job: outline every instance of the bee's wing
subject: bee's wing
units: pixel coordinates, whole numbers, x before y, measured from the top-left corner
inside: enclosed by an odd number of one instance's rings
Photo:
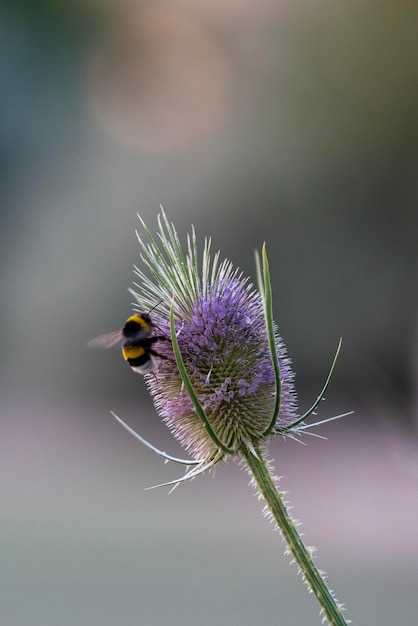
[[[123,337],[121,329],[110,333],[101,335],[91,340],[85,344],[89,347],[109,348],[115,345],[121,341]]]

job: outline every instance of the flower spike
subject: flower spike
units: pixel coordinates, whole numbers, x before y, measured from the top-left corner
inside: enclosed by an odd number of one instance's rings
[[[271,290],[267,258],[263,251],[264,288],[265,300],[227,259],[221,261],[218,253],[211,255],[211,240],[205,238],[202,257],[198,253],[197,238],[193,228],[188,238],[186,250],[182,250],[175,228],[162,211],[158,221],[159,231],[154,237],[142,221],[144,235],[138,235],[145,269],[134,268],[138,278],[138,306],[151,308],[159,303],[152,314],[152,321],[159,335],[167,337],[167,341],[159,342],[156,347],[158,370],[146,380],[157,410],[174,434],[195,460],[211,459],[218,450],[224,455],[238,455],[243,444],[253,446],[266,439],[276,424],[284,426],[297,419],[293,375],[284,346],[275,329],[272,317]]]

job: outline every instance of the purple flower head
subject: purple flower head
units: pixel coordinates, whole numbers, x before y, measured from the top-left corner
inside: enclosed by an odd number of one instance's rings
[[[294,376],[282,341],[272,324],[270,334],[266,318],[266,296],[264,288],[259,292],[226,260],[219,264],[219,253],[211,259],[209,239],[205,241],[202,258],[198,256],[194,231],[188,241],[187,254],[183,253],[174,226],[162,215],[159,221],[158,243],[144,226],[148,241],[139,238],[142,249],[142,259],[148,271],[135,270],[141,281],[136,298],[141,311],[153,309],[152,318],[158,333],[172,340],[157,342],[155,349],[160,356],[157,370],[146,377],[157,410],[173,433],[194,459],[207,469],[227,454],[239,454],[243,447],[250,449],[260,445],[270,434],[284,429],[296,420],[296,401],[293,380]],[[275,372],[274,356],[277,364]]]

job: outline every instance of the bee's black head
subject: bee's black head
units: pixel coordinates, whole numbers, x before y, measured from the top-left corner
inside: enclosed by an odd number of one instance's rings
[[[153,325],[150,318],[147,314],[137,314],[130,317],[125,324],[122,332],[125,338],[132,338],[140,336],[146,336],[150,334]]]

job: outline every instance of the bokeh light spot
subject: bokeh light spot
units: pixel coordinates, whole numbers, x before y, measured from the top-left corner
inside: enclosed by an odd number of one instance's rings
[[[230,89],[230,74],[228,61],[218,42],[206,32],[198,22],[171,10],[163,9],[146,9],[126,14],[117,23],[113,21],[111,27],[93,52],[89,63],[88,84],[90,97],[94,112],[101,125],[117,140],[134,149],[160,152],[186,149],[220,130],[227,114]]]

